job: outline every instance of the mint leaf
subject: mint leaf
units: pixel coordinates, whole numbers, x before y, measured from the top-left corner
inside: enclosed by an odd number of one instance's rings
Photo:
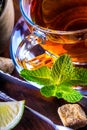
[[[46,96],[47,97],[54,96],[58,98],[62,98],[68,102],[74,103],[77,102],[82,99],[83,96],[78,92],[72,88],[70,84],[69,83],[67,87],[65,82],[65,85],[64,83],[58,86],[52,86],[54,85],[42,87],[40,91],[42,95]]]
[[[55,96],[58,98],[60,93],[61,93],[61,98],[62,98],[68,102],[74,103],[77,102],[82,99],[83,96],[77,91],[72,88],[71,85],[69,86],[70,85],[66,86],[66,84],[64,85],[65,84],[61,84],[58,88],[57,92]]]
[[[78,67],[74,67],[73,72],[73,74],[71,78],[66,81],[67,84],[71,84],[73,86],[79,86],[77,85],[86,86],[87,84],[87,69]]]
[[[36,70],[29,70],[23,69],[20,73],[20,75],[26,79],[27,80],[35,82],[41,85],[48,85],[53,84],[53,82],[50,75],[51,72],[49,68],[45,66],[42,67]]]
[[[70,80],[73,76],[74,78],[73,74],[73,70],[74,68],[72,62],[70,58],[70,55],[69,57],[66,53],[65,55],[60,56],[56,61],[53,66],[52,68],[51,75],[53,79],[56,84],[59,84],[67,80]]]
[[[40,89],[41,94],[45,96],[46,97],[56,96],[55,95],[56,86],[52,85],[48,85],[50,86],[45,86]]]
[[[68,102],[74,103],[80,101],[81,100],[83,96],[77,91],[72,88],[71,90],[71,87],[68,91],[67,89],[68,93],[63,93],[63,96],[62,96],[64,100],[66,100]],[[71,91],[71,92],[70,93],[70,91]]]
[[[87,69],[83,68],[75,67],[74,69],[74,73],[75,75],[73,79],[74,79],[79,82],[76,83],[79,85],[87,85]]]

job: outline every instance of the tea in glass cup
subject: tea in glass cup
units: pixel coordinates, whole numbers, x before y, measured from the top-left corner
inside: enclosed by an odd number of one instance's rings
[[[74,0],[76,1],[70,0],[27,0],[20,0],[20,7],[22,14],[26,21],[29,27],[31,33],[28,37],[27,39],[29,42],[34,41],[30,44],[35,44],[35,47],[38,43],[45,51],[46,52],[48,52],[48,54],[52,54],[53,57],[53,55],[56,57],[66,53],[70,55],[74,64],[85,65],[87,64],[87,1],[85,0]],[[24,41],[21,45],[25,44],[26,42]]]

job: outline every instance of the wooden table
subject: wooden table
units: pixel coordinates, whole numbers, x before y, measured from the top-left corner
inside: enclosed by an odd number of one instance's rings
[[[4,80],[0,80],[0,90],[1,90],[6,93],[10,96],[14,98],[15,99],[20,100],[25,99],[26,101],[26,105],[30,106],[32,108],[48,117],[53,121],[58,124],[62,124],[57,113],[57,110],[60,105],[62,105],[63,101],[61,100],[59,100],[55,98],[48,98],[48,99],[44,97],[40,94],[39,90],[31,89],[33,88],[28,88],[24,86],[20,86],[16,84],[14,84]],[[50,125],[40,119],[36,116],[30,112],[26,110],[25,110],[22,118],[20,122],[14,129],[15,130],[40,130],[38,129],[43,130],[55,130]],[[20,18],[21,14],[19,7],[19,1],[17,0],[12,0],[14,1],[15,15],[15,25],[19,18]],[[1,56],[8,57],[10,57],[9,48],[8,50],[10,43],[10,41],[9,40],[8,48],[6,48],[4,52]],[[15,69],[12,75],[19,77],[19,76],[16,70]]]

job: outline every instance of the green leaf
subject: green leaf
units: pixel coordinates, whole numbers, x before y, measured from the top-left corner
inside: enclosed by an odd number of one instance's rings
[[[77,82],[78,80],[78,85],[87,85],[87,69],[78,67],[75,67],[74,70],[75,75],[74,78]]]
[[[66,83],[65,85],[63,84],[59,86],[58,89],[58,90],[55,96],[58,98],[60,93],[61,93],[61,98],[62,98],[68,102],[74,103],[77,102],[82,99],[83,96],[77,91],[72,88],[70,84],[70,86],[66,86]]]
[[[81,100],[83,96],[77,91],[72,88],[71,91],[71,93],[69,89],[68,93],[64,93],[62,97],[64,97],[62,98],[68,102],[74,103],[80,101]]]
[[[87,69],[78,67],[74,67],[73,72],[73,74],[71,78],[64,82],[68,83],[66,84],[71,84],[73,86],[78,86],[78,85],[82,86],[86,86],[87,84]]]
[[[48,85],[50,86],[46,86],[42,87],[40,91],[42,95],[44,95],[46,97],[50,97],[55,95],[56,86],[52,85]]]
[[[49,85],[53,83],[52,79],[51,78],[50,73],[51,73],[49,68],[45,66],[42,67],[36,70],[27,70],[25,69],[20,72],[20,75],[26,79],[27,80],[35,82],[38,84],[45,85]]]
[[[55,83],[56,81],[56,84],[59,84],[65,81],[66,80],[70,80],[73,76],[74,78],[73,74],[73,70],[74,68],[72,62],[70,58],[70,55],[69,57],[66,53],[65,55],[60,56],[56,61],[53,66],[52,68],[51,75]]]

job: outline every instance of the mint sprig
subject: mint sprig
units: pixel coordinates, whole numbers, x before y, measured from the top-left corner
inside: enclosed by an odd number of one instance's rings
[[[49,97],[53,96],[58,98],[62,98],[67,101],[73,103],[78,102],[83,96],[77,91],[73,89],[73,86],[82,85],[82,86],[87,85],[87,69],[84,68],[74,67],[72,62],[70,56],[66,54],[65,54],[61,56],[56,60],[51,69],[50,69],[46,66],[44,66],[36,70],[27,70],[25,69],[20,72],[20,75],[26,79],[27,80],[35,82],[38,84],[43,86],[40,90],[41,94],[47,97]]]
[[[64,84],[63,84],[56,86],[51,86],[53,85],[49,86],[45,86],[41,89],[41,93],[46,97],[48,97],[53,96],[58,98],[62,98],[67,101],[73,103],[78,102],[82,97],[82,95],[77,91],[72,88],[70,84],[70,87],[69,85],[67,86]]]

